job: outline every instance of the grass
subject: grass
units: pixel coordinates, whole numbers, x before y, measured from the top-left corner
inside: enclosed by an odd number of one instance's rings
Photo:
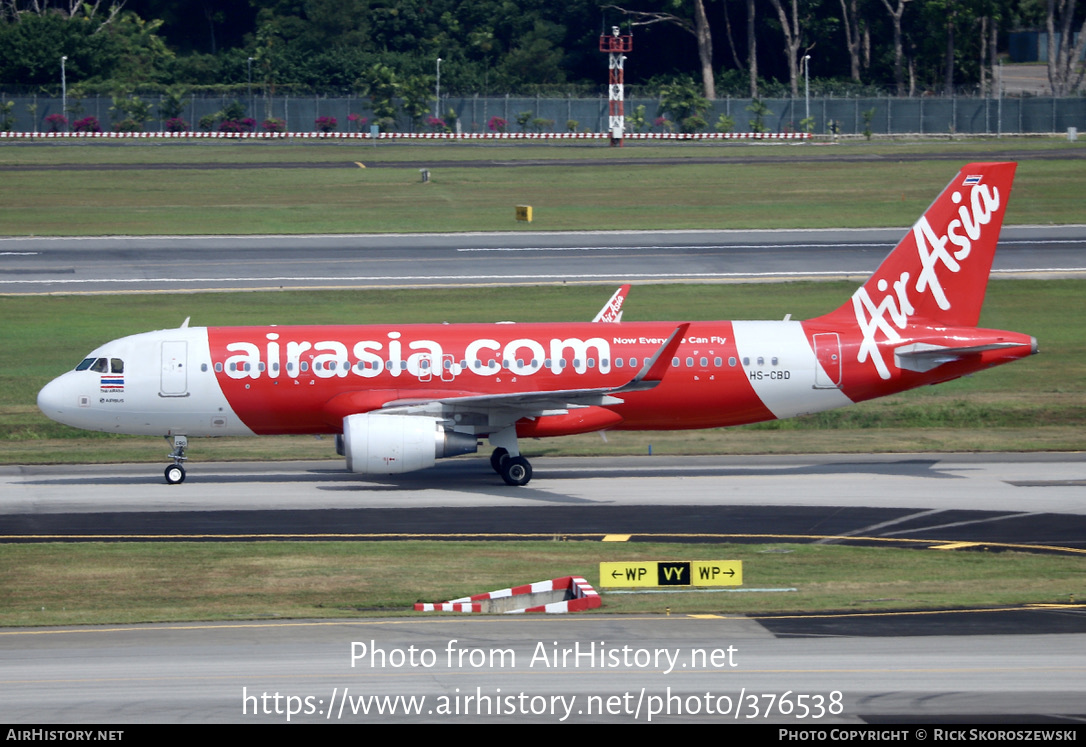
[[[245,164],[350,163],[357,160],[369,163],[476,161],[483,160],[502,163],[565,160],[701,159],[708,158],[741,159],[753,157],[789,161],[810,157],[882,157],[922,155],[944,157],[948,154],[971,154],[990,160],[1004,154],[1032,153],[1041,156],[1080,151],[1086,147],[1082,141],[1072,143],[1060,135],[1020,137],[920,138],[906,136],[863,142],[853,138],[828,147],[824,139],[817,139],[814,144],[755,142],[678,142],[626,141],[620,149],[598,142],[473,142],[381,141],[376,145],[348,140],[248,141],[215,140],[185,141],[64,141],[6,142],[0,149],[0,167],[13,165],[61,167],[75,163],[100,165],[179,164]]]
[[[4,173],[4,211],[0,211],[0,235],[272,234],[644,229],[747,229],[789,227],[870,227],[910,225],[948,180],[957,164],[939,160],[893,161],[863,164],[804,160],[811,146],[651,147],[629,149],[447,146],[391,146],[368,152],[366,146],[255,143],[170,146],[40,145],[0,148],[0,166],[63,165],[65,157],[83,163],[134,165],[133,169],[97,171],[8,171]],[[1083,220],[1077,195],[1082,189],[1082,165],[1077,159],[1023,160],[1006,218],[1007,223],[1073,223]],[[500,168],[434,167],[431,183],[422,184],[417,167],[359,169],[352,164],[358,159],[394,164],[399,156],[519,164]],[[343,162],[345,168],[180,169],[138,168],[138,164],[199,164],[228,159],[241,163]],[[677,158],[779,153],[780,164],[620,163],[627,158]],[[883,146],[870,150],[858,144],[832,151],[846,159],[848,154],[877,155],[887,148],[899,155],[914,155],[913,146]],[[571,152],[582,158],[617,158],[619,162],[581,167],[545,164],[549,160],[568,157]],[[1005,141],[986,141],[987,145],[968,144],[977,158],[996,159]],[[514,221],[513,206],[532,204],[535,218],[531,225]],[[1045,141],[1043,152],[1065,146]]]
[[[854,611],[1063,603],[1086,595],[1086,558],[1018,553],[951,552],[821,545],[766,545],[563,542],[418,542],[158,543],[0,545],[0,626],[55,625],[276,618],[332,618],[407,615],[416,601],[436,602],[563,575],[583,575],[598,589],[599,562],[645,560],[742,560],[746,588],[796,588],[794,593],[604,595],[603,613],[678,613],[752,614],[797,611]]]

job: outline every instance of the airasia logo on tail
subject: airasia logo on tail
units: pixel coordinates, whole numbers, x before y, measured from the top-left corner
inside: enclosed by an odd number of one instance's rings
[[[960,273],[973,248],[973,243],[981,238],[983,227],[989,224],[1002,203],[999,188],[978,183],[981,177],[969,175],[962,184],[972,186],[967,204],[963,203],[963,194],[957,189],[949,197],[957,208],[956,217],[950,220],[941,234],[937,234],[930,224],[926,215],[921,217],[913,227],[912,232],[918,261],[915,283],[910,283],[912,274],[904,270],[892,284],[882,277],[874,285],[881,296],[874,300],[865,285],[855,292],[852,300],[856,321],[863,337],[857,353],[857,361],[864,364],[870,357],[881,379],[889,379],[891,374],[878,345],[880,341],[894,343],[902,341],[899,331],[907,328],[916,309],[911,292],[921,295],[928,294],[942,311],[952,308],[939,274]],[[901,244],[895,252],[908,251],[908,247]]]

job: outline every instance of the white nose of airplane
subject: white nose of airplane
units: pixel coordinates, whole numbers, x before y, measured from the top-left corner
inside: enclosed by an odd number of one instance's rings
[[[76,402],[70,401],[72,397],[64,375],[53,380],[39,391],[37,402],[39,408],[46,416],[55,421],[67,424],[71,424],[66,416],[70,416],[71,412],[76,407]]]

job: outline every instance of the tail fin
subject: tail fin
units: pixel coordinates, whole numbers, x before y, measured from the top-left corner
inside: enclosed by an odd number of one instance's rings
[[[978,321],[1016,167],[1016,163],[974,163],[965,166],[936,199],[871,277],[846,304],[829,316],[852,315],[862,326],[889,318],[901,330],[910,322],[974,328]]]
[[[616,291],[605,305],[601,309],[592,321],[595,323],[603,322],[608,323],[617,323],[621,321],[622,315],[622,309],[626,296],[631,288],[630,284],[624,284]]]

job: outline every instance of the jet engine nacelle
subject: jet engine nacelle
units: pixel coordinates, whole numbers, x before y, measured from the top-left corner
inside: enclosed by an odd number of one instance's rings
[[[349,471],[362,474],[397,474],[432,467],[437,459],[478,451],[475,436],[447,430],[438,419],[403,415],[355,414],[343,419],[343,450]]]

